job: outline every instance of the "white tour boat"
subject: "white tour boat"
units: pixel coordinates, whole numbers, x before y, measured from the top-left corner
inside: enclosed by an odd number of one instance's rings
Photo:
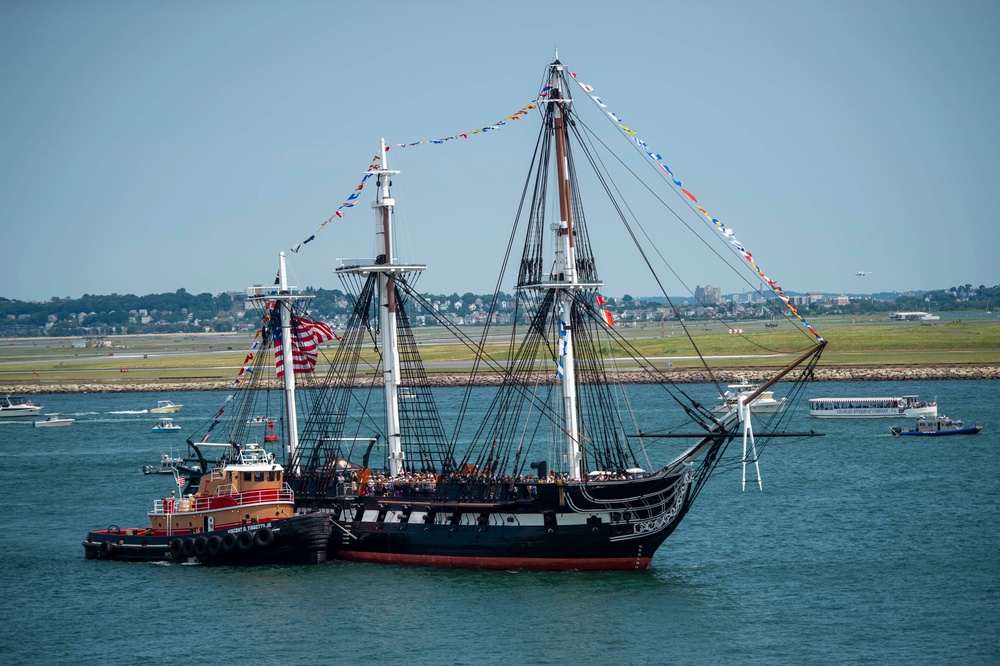
[[[819,418],[912,418],[924,416],[932,418],[937,417],[937,401],[920,401],[915,394],[897,397],[851,398],[813,398],[809,400],[809,415]]]

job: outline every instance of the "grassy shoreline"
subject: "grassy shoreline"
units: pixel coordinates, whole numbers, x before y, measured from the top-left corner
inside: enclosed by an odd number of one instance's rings
[[[155,335],[111,336],[101,341],[111,347],[92,346],[94,341],[80,338],[21,338],[0,340],[0,392],[11,393],[231,390],[254,341],[247,333],[206,333],[191,335]],[[832,318],[815,325],[829,341],[815,374],[815,381],[858,381],[942,379],[1000,379],[1000,319],[961,319],[905,324]],[[812,339],[802,337],[801,331],[768,329],[761,323],[748,324],[744,335],[734,336],[716,323],[688,327],[702,354],[710,358],[717,381],[731,383],[742,377],[758,381],[770,376],[797,354],[774,351],[809,347]],[[692,342],[679,328],[652,325],[620,330],[641,353],[676,383],[708,382],[713,380],[700,366]],[[445,339],[445,330],[435,327],[413,329],[432,386],[465,385],[472,365],[471,352]],[[506,351],[501,330],[485,342],[492,356],[502,360]],[[627,381],[643,380],[626,361],[618,363]],[[483,385],[498,384],[499,374],[483,373],[474,382]],[[369,349],[365,354],[366,362],[375,363],[376,355]],[[483,329],[469,329],[471,337],[481,337]],[[321,361],[316,374],[326,373]]]

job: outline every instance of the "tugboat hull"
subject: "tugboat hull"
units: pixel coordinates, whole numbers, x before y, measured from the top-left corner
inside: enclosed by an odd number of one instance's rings
[[[87,559],[102,559],[119,561],[197,563],[216,565],[281,564],[314,564],[324,562],[330,533],[330,518],[323,514],[307,514],[230,529],[171,535],[159,535],[148,529],[110,527],[104,530],[91,531],[82,545]]]

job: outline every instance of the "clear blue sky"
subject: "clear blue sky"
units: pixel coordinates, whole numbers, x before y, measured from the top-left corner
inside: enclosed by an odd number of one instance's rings
[[[89,294],[227,291],[272,280],[279,253],[308,237],[351,194],[383,136],[391,143],[438,138],[489,125],[530,102],[554,52],[660,153],[711,213],[732,227],[763,268],[789,292],[864,293],[1000,283],[995,251],[1000,245],[1000,93],[1000,1],[879,1],[535,2],[145,2],[8,0],[0,4],[0,53],[4,101],[0,108],[0,227],[6,278],[0,296],[26,301]],[[465,142],[400,150],[395,186],[406,257],[430,266],[418,287],[427,292],[492,291],[496,245],[505,242],[537,127],[535,121]],[[370,256],[372,218],[367,187],[361,203],[289,260],[298,286],[341,287],[331,272],[337,257]],[[656,293],[642,282],[608,282],[608,295]],[[612,274],[618,252],[610,242],[600,264]],[[703,275],[694,282],[740,289]]]

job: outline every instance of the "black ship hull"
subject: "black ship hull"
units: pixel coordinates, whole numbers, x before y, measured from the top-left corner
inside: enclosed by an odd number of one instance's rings
[[[339,496],[321,502],[336,520],[327,551],[329,559],[379,563],[500,569],[579,570],[645,570],[658,547],[669,537],[689,509],[692,474],[660,474],[645,478],[601,483],[562,483],[516,484],[504,487],[467,485],[429,492],[406,488],[389,493]]]
[[[329,516],[312,514],[265,522],[233,529],[209,531],[178,535],[157,535],[143,528],[118,528],[113,526],[103,530],[91,531],[83,543],[86,558],[122,561],[149,562],[199,563],[213,565],[302,564],[317,564],[325,561],[330,529]]]

